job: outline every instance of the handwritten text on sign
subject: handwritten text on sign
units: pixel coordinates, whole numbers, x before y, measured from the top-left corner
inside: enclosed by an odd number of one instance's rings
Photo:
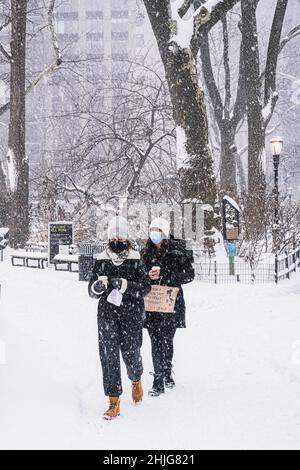
[[[171,287],[167,286],[153,285],[149,294],[145,298],[145,310],[148,312],[171,313],[174,313],[175,305],[179,289],[180,288]]]

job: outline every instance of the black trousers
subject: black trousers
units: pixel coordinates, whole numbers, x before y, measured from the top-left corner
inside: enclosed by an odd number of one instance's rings
[[[116,397],[121,395],[123,391],[122,387],[120,357],[120,351],[127,369],[128,378],[132,381],[140,380],[143,372],[143,367],[141,353],[141,349],[143,337],[142,319],[140,320],[119,311],[111,312],[98,313],[99,354],[103,373],[103,383],[105,395]]]
[[[172,368],[172,364],[174,352],[174,339],[177,328],[173,322],[166,321],[153,319],[154,320],[148,323],[147,327],[151,341],[152,349],[152,357],[155,375],[159,377],[163,377],[171,373]]]

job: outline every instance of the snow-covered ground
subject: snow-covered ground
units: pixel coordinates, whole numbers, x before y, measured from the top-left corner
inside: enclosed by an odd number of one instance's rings
[[[176,342],[176,374],[177,388],[158,398],[145,397],[142,406],[133,406],[130,397],[130,384],[124,373],[124,394],[122,398],[122,416],[114,422],[103,422],[101,415],[106,406],[106,399],[103,395],[97,347],[96,302],[88,298],[86,283],[78,283],[76,274],[11,267],[8,260],[0,266],[0,281],[2,285],[0,304],[0,338],[6,345],[6,363],[3,365],[3,342],[0,349],[0,449],[9,449],[223,449],[300,448],[300,275],[296,274],[292,279],[279,285],[253,286],[215,286],[196,282],[185,288],[188,311],[188,329],[178,331]],[[151,383],[151,363],[148,337],[146,331],[143,352],[145,368],[144,385],[146,391]]]

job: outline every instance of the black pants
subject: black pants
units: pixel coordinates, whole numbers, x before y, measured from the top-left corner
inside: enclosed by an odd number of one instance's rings
[[[171,373],[172,368],[172,364],[174,352],[174,339],[176,331],[176,327],[173,322],[166,322],[162,320],[157,320],[153,319],[153,321],[149,322],[147,326],[148,331],[150,336],[152,348],[152,357],[155,375],[159,377],[163,377]]]
[[[128,378],[132,381],[140,380],[143,372],[143,368],[141,354],[141,349],[143,337],[142,321],[120,312],[114,312],[104,313],[98,312],[99,351],[103,374],[103,383],[105,395],[116,397],[122,394],[122,386],[120,360],[120,350],[127,369]]]

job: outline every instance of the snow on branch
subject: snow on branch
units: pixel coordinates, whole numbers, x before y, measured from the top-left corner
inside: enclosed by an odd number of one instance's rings
[[[189,159],[188,157],[188,153],[186,147],[187,143],[187,139],[185,131],[181,126],[177,126],[176,129],[176,133],[177,155],[177,170],[179,170],[185,168]]]
[[[56,62],[57,66],[61,65],[62,63],[62,57],[58,44],[57,36],[54,25],[54,15],[55,1],[57,0],[50,0],[48,12],[48,15],[49,27],[51,35],[53,46],[55,52],[56,58]]]
[[[192,39],[197,33],[201,27],[209,21],[214,10],[223,4],[226,9],[228,4],[222,0],[208,0],[203,4],[199,6],[190,18],[186,19],[184,17],[189,10],[193,2],[188,0],[175,0],[171,2],[171,17],[176,26],[176,34],[172,37],[171,42],[175,42],[180,47],[184,49],[190,48]],[[234,2],[230,1],[228,6],[230,9],[232,3],[236,3],[236,0]]]
[[[4,238],[9,232],[9,228],[4,227],[0,227],[0,237]]]
[[[193,3],[193,0],[184,0],[184,2],[180,8],[179,7],[178,12],[181,18],[182,18],[186,15]]]
[[[6,15],[6,19],[5,22],[1,25],[0,26],[0,32],[8,26],[11,22],[11,17],[7,16]]]
[[[297,25],[282,39],[280,46],[280,53],[282,50],[289,41],[293,39],[299,35],[300,35],[300,25]]]
[[[26,89],[26,94],[29,94],[36,85],[43,80],[43,78],[51,75],[59,68],[62,63],[62,56],[58,45],[57,36],[54,25],[54,12],[55,4],[56,0],[50,0],[48,11],[48,19],[52,42],[55,53],[56,58],[54,62],[48,66],[30,83]],[[0,107],[0,116],[6,113],[10,108],[10,102],[6,102],[3,106]],[[0,45],[0,52],[4,53],[1,48],[1,43]],[[9,55],[8,59],[11,60],[11,58]],[[0,27],[0,32],[3,27]],[[7,25],[10,23],[8,21]]]
[[[42,81],[45,77],[50,76],[54,73],[59,66],[58,65],[56,60],[55,62],[51,64],[42,71],[27,87],[25,91],[26,95],[28,95],[35,87],[37,85]],[[0,107],[0,116],[6,113],[10,108],[10,101],[9,101]]]
[[[192,36],[193,36],[194,28],[193,17],[187,20],[182,18],[179,13],[179,9],[182,4],[182,0],[176,0],[171,3],[171,9],[172,19],[176,26],[176,34],[171,38],[171,42],[173,42],[183,49],[187,49],[190,48]]]
[[[8,52],[6,50],[0,42],[0,51],[5,58],[9,61],[11,61],[11,54]],[[11,18],[9,17],[7,17],[5,22],[0,26],[0,32],[8,26],[11,22]]]
[[[265,126],[266,125],[267,125],[271,119],[277,102],[279,97],[279,96],[278,92],[274,91],[269,99],[269,100],[262,110],[262,114]]]
[[[9,148],[8,151],[6,158],[6,170],[5,172],[8,178],[9,186],[11,192],[15,192],[17,185],[17,173],[15,165],[15,158],[14,153],[12,148]]]

